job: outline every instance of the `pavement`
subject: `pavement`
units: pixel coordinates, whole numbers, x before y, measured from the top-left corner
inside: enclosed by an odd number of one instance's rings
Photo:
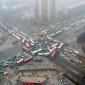
[[[53,61],[49,61],[49,59],[44,57],[45,61],[42,62],[33,62],[33,63],[31,62],[26,65],[24,65],[24,66],[20,67],[19,71],[21,71],[21,72],[24,71],[26,74],[25,75],[27,75],[27,73],[32,72],[33,69],[33,72],[36,71],[38,73],[38,75],[43,75],[44,74],[44,75],[49,75],[50,78],[50,80],[49,80],[47,85],[63,85],[63,83],[67,82],[66,83],[70,83],[68,85],[74,85],[71,81],[65,78],[65,80],[63,80],[63,82],[61,81],[62,80],[62,75],[59,74],[64,70],[61,69],[61,67],[58,67],[58,65],[60,66],[60,64],[59,63],[61,63],[62,62],[62,59],[59,60],[59,59],[57,59],[59,61],[61,60],[61,62],[59,62],[55,64],[55,63],[53,63]],[[50,69],[55,68],[56,67],[56,70],[53,70],[51,71],[51,70],[49,70],[49,67],[50,67]],[[67,66],[67,63],[64,64],[64,65],[61,64],[63,66],[64,69],[64,66]],[[65,67],[67,69],[67,67]],[[40,69],[42,69],[41,71]],[[63,59],[65,61],[65,60]],[[30,63],[32,63],[30,64]],[[56,64],[58,64],[56,65]],[[29,65],[31,65],[29,66]],[[70,65],[70,66],[72,66]],[[32,69],[32,68],[34,68]],[[58,69],[58,71],[57,70]],[[48,68],[48,69],[47,68]],[[37,69],[37,70],[36,70]],[[47,70],[46,69],[47,69]],[[59,70],[60,69],[60,70]],[[59,73],[58,73],[59,72]]]
[[[44,77],[46,75],[49,77],[47,85],[62,85],[62,83],[61,83],[59,79],[58,81],[58,74],[56,70],[53,70],[49,70],[49,65],[50,67],[50,69],[52,68],[51,67],[54,68],[55,68],[55,66],[53,62],[49,62],[49,59],[44,57],[42,62],[30,62],[23,66],[20,66],[20,67],[19,71],[20,69],[23,70],[23,76],[34,77],[39,76],[40,77]],[[12,78],[11,79],[11,80],[13,84],[11,85],[15,85],[16,81],[18,76],[22,76],[22,71],[20,71],[18,75]],[[4,85],[6,85],[5,83]],[[8,85],[10,85],[9,83]],[[45,60],[45,61],[44,62],[44,60]],[[47,68],[48,68],[48,69],[47,70]],[[37,69],[37,70],[36,71],[36,69]],[[40,70],[41,69],[43,70]],[[28,71],[25,71],[26,70]],[[6,81],[6,83],[7,83],[7,82]]]

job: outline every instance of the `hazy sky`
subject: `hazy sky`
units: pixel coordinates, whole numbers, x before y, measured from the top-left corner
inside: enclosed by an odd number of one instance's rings
[[[56,0],[59,4],[65,5],[68,4],[66,5],[71,4],[82,2],[85,2],[85,0]],[[29,3],[32,3],[37,0],[27,0]],[[2,0],[5,1],[16,1],[14,0]],[[24,1],[22,2],[27,1],[25,0],[15,0],[18,1]]]
[[[56,0],[59,5],[68,5],[77,3],[81,2],[85,2],[85,0]],[[35,3],[33,2],[37,0],[27,0],[29,3]],[[2,0],[5,1],[16,1],[14,0]],[[15,0],[18,1],[24,1],[22,2],[27,1],[25,0]]]
[[[85,4],[85,0],[56,0],[57,3],[55,4],[59,7],[57,8],[62,8],[66,6],[69,6],[75,4],[83,2],[82,3],[84,2]],[[37,0],[27,0],[31,3],[32,3]]]
[[[57,5],[61,7],[66,6],[72,5],[75,4],[79,3],[83,2],[81,3],[85,2],[85,0],[55,0],[57,1]]]
[[[82,3],[84,2],[85,4],[85,0],[56,0],[57,9],[61,9],[61,8],[75,4],[83,2]],[[23,2],[24,4],[24,2],[29,3],[27,4],[31,6],[31,7],[35,4],[33,3],[37,0],[17,0],[15,1],[19,2]],[[16,0],[14,0],[2,0],[5,1],[12,1],[10,2],[14,1]]]

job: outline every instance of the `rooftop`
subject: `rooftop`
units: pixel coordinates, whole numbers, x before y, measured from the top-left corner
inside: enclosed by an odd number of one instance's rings
[[[38,83],[43,82],[47,80],[43,77],[28,77],[24,76],[20,78],[20,80],[21,78],[23,82],[28,82],[33,83],[31,82]]]

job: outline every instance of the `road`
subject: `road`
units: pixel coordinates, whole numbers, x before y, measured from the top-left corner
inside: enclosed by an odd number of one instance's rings
[[[70,29],[63,31],[58,37],[57,35],[57,39],[61,41],[62,42],[66,42],[64,43],[71,42],[73,40],[74,40],[78,37],[81,32],[85,31],[85,27],[84,29],[85,24],[84,23],[76,27],[71,27]]]
[[[76,66],[70,62],[66,60],[63,56],[56,56],[56,58],[54,60],[55,63],[60,66],[67,72],[69,72],[67,73],[72,75],[70,77],[74,80],[75,78],[75,81],[79,83],[79,85],[84,85],[85,83],[85,81],[83,81],[81,80],[81,76],[79,75],[80,73],[80,69]],[[72,78],[72,77],[73,77],[74,78]]]

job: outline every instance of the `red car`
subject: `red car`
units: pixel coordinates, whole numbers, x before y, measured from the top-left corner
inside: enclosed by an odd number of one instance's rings
[[[27,56],[25,57],[24,58],[24,62],[28,62],[34,58],[31,56]]]

